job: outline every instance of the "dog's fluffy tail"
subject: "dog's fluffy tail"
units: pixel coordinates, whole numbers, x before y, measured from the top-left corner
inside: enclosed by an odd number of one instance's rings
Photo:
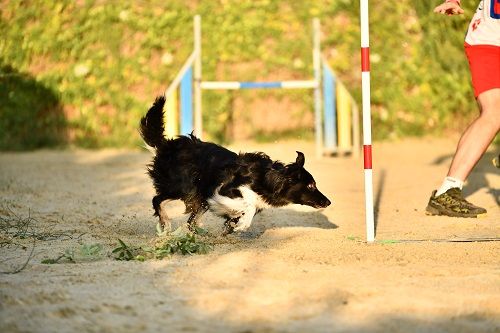
[[[164,130],[164,113],[163,109],[165,102],[165,96],[158,96],[155,101],[147,113],[141,120],[140,129],[140,133],[145,142],[150,146],[154,148],[160,147],[166,140],[163,134]]]

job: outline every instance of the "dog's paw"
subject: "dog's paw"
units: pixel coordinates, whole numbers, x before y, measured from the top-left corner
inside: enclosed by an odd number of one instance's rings
[[[250,227],[251,223],[241,223],[241,220],[240,223],[239,223],[234,227],[234,231],[240,232],[245,231]]]

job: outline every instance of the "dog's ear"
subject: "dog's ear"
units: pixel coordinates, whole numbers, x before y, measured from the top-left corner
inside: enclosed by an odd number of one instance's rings
[[[296,163],[299,167],[303,167],[305,162],[305,158],[303,153],[298,151],[296,151],[298,155],[296,159]]]

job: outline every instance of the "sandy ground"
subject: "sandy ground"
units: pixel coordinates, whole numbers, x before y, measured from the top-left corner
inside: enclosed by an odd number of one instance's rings
[[[130,244],[147,244],[156,234],[150,201],[154,192],[144,169],[151,156],[146,152],[109,150],[99,151],[46,151],[0,154],[0,215],[6,218],[32,216],[37,232],[50,230],[57,238],[35,241],[34,255],[21,273],[0,275],[0,332],[374,332],[500,332],[500,242],[437,242],[429,240],[443,239],[500,237],[500,172],[491,165],[492,150],[478,165],[464,190],[469,200],[488,209],[488,216],[480,219],[461,219],[425,216],[424,209],[431,191],[439,184],[447,169],[456,140],[419,139],[393,143],[379,143],[374,145],[374,174],[377,244],[364,243],[364,200],[362,160],[344,157],[315,159],[314,144],[307,142],[284,142],[263,145],[247,143],[232,146],[234,150],[267,152],[272,158],[287,162],[295,160],[296,150],[305,151],[307,168],[315,177],[319,187],[334,203],[322,212],[301,205],[267,210],[256,216],[250,231],[229,237],[206,255],[185,256],[177,255],[161,260],[120,262],[108,256],[96,261],[47,265],[40,260],[56,257],[66,249],[85,244],[100,243],[109,254],[119,238]],[[1,246],[0,270],[7,271],[19,267],[29,255],[33,239],[15,239],[26,248]],[[186,221],[180,201],[165,206],[176,225]],[[222,221],[207,213],[203,226],[215,234],[222,230]],[[418,242],[391,243],[386,240],[425,240]]]

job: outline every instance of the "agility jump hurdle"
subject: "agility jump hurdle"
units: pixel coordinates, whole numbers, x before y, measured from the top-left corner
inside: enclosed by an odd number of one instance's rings
[[[324,102],[323,123],[324,129],[323,154],[346,153],[352,153],[355,157],[359,157],[360,148],[359,111],[355,101],[343,83],[338,80],[326,59],[323,58],[323,92]]]
[[[321,57],[320,38],[320,22],[316,17],[313,21],[313,79],[264,82],[216,81],[202,81],[201,46],[201,18],[197,15],[194,19],[194,50],[188,58],[175,78],[165,92],[166,102],[166,135],[172,137],[180,134],[184,135],[192,132],[201,139],[203,130],[202,123],[202,101],[201,94],[202,90],[274,89],[314,89],[315,134],[316,148],[317,155],[340,153],[352,153],[355,157],[360,153],[358,109],[354,100],[343,84],[339,81],[325,59]]]
[[[195,39],[194,50],[190,55],[180,70],[166,90],[164,94],[166,98],[165,111],[166,122],[165,133],[168,137],[173,137],[180,134],[186,135],[192,132],[199,137],[202,137],[201,93],[200,89],[201,73],[201,21],[199,16],[195,16],[194,21],[194,31]],[[193,85],[194,87],[194,104],[193,101]],[[180,94],[180,106],[178,102]]]

